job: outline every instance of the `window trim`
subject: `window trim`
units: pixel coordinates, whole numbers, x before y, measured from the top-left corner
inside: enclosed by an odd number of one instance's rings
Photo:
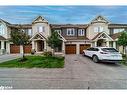
[[[102,32],[104,31],[104,27],[102,26],[97,26],[95,27],[94,28],[94,32]],[[101,30],[102,28],[102,31]]]
[[[28,29],[28,35],[32,36],[32,29]],[[30,33],[29,34],[29,32],[30,32]]]
[[[85,29],[78,29],[78,36],[84,36],[85,34]]]
[[[67,28],[67,36],[74,36],[75,34],[75,29],[73,28]],[[73,31],[72,32],[72,30],[73,30]],[[69,32],[70,32],[70,33],[69,34]]]
[[[0,24],[0,29],[1,27],[0,31],[0,35],[5,35],[5,27],[1,22]]]
[[[38,26],[37,29],[38,33],[39,32],[45,32],[45,27],[43,26]],[[40,30],[41,30],[42,31],[40,31]]]

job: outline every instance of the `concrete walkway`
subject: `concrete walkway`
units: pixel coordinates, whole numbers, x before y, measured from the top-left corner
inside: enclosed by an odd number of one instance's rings
[[[0,68],[0,86],[12,86],[14,90],[15,89],[127,89],[127,67],[116,64],[106,63],[95,63],[90,59],[86,57],[84,57],[80,55],[66,55],[65,58],[65,68],[59,69],[49,69],[35,68],[31,69],[19,68]]]
[[[0,55],[0,63],[11,60],[16,59],[21,57],[21,54],[6,54],[4,55]]]

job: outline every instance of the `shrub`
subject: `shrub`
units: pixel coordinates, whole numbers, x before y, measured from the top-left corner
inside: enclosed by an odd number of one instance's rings
[[[36,50],[35,52],[35,49],[32,49],[31,52],[32,55],[35,54]]]
[[[126,57],[126,55],[124,54],[122,54],[122,57]]]
[[[47,57],[49,56],[52,56],[52,52],[48,51],[47,51],[42,54]]]

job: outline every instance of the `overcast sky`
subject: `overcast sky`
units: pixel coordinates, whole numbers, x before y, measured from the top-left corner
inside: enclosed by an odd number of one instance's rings
[[[40,15],[42,16],[50,22],[48,23],[64,24],[62,23],[67,24],[71,23],[74,24],[84,24],[88,23],[98,15],[101,15],[108,19],[111,23],[127,23],[127,6],[0,6],[0,18],[5,20],[11,23],[17,23],[21,24],[26,23],[31,23],[33,19]]]

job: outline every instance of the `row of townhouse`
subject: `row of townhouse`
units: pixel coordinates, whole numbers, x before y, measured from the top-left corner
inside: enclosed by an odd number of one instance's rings
[[[21,46],[18,46],[9,41],[10,37],[10,33],[16,29],[21,28],[29,35],[32,37],[30,38],[31,44],[25,46],[25,53],[30,53],[32,49],[35,49],[36,53],[41,53],[45,51],[51,51],[51,47],[49,47],[46,41],[47,38],[51,35],[53,31],[57,31],[62,42],[61,46],[56,50],[54,51],[59,52],[60,52],[64,54],[81,54],[83,49],[87,49],[88,47],[101,46],[113,47],[117,49],[121,52],[123,51],[121,46],[118,46],[117,41],[122,31],[127,30],[127,24],[113,24],[107,20],[107,19],[100,15],[96,17],[88,24],[49,24],[49,23],[46,19],[41,16],[39,16],[35,19],[33,20],[31,24],[11,24],[1,19],[0,20],[0,51],[5,50],[5,53],[11,54],[14,53],[22,53],[22,51]],[[1,54],[3,53],[2,51]]]

